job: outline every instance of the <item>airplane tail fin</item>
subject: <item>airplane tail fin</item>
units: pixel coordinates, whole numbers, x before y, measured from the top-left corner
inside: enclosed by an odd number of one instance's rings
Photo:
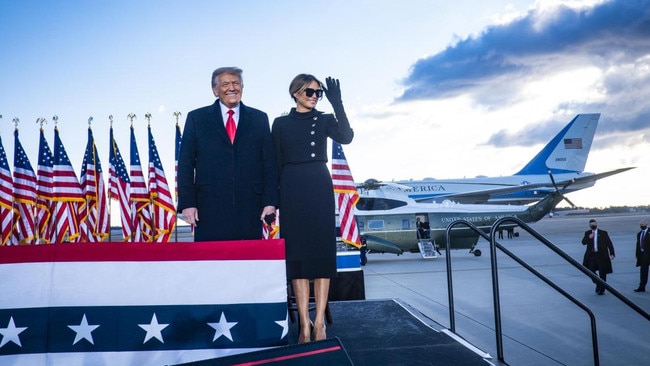
[[[598,123],[600,116],[599,112],[594,114],[579,114],[546,145],[531,161],[518,172],[514,175],[548,174],[549,168],[554,175],[558,173],[575,172],[583,172],[585,167],[588,156]]]
[[[555,191],[550,193],[544,198],[538,202],[530,206],[527,210],[529,217],[530,222],[536,222],[542,218],[554,209],[557,204],[558,204],[564,199],[562,193]]]

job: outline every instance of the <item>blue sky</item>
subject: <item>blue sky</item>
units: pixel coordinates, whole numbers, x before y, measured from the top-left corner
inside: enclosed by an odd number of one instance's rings
[[[115,136],[123,156],[128,157],[129,112],[138,115],[134,123],[143,165],[148,161],[145,113],[152,113],[151,126],[169,182],[173,182],[174,111],[182,112],[181,127],[188,111],[214,102],[209,79],[214,68],[234,65],[244,69],[244,103],[267,112],[271,121],[294,105],[287,92],[290,80],[300,72],[312,73],[322,79],[329,75],[341,79],[344,103],[357,137],[344,149],[356,181],[372,178],[383,180],[511,175],[518,170],[577,113],[602,113],[586,170],[595,173],[631,165],[637,169],[598,182],[595,187],[568,196],[579,206],[650,205],[650,195],[647,189],[650,106],[647,102],[650,86],[650,0],[586,1],[417,0],[397,1],[194,1],[40,1],[28,0],[0,3],[0,136],[13,166],[13,118],[18,116],[21,141],[32,163],[36,167],[38,136],[37,118],[44,117],[47,141],[53,145],[53,116],[58,115],[61,137],[78,175],[83,156],[89,116],[104,168],[108,168],[108,115],[113,115]],[[332,109],[324,98],[317,108],[328,112]]]

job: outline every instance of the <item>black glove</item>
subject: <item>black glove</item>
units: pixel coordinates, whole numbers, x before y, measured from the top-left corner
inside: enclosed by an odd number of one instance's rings
[[[341,92],[339,80],[331,77],[326,77],[326,83],[327,87],[325,89],[325,94],[327,98],[333,107],[342,106]]]

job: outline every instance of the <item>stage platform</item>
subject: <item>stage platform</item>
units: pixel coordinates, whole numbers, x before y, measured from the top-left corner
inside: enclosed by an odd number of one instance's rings
[[[375,300],[330,302],[333,322],[327,326],[328,337],[338,337],[355,366],[396,365],[455,365],[459,366],[480,365],[490,365],[484,358],[488,354],[481,354],[480,350],[474,349],[449,335],[442,326],[423,316],[420,312],[397,299]],[[290,330],[290,343],[296,343],[298,336],[298,326],[292,323]]]
[[[338,301],[329,303],[334,322],[327,325],[328,340],[297,345],[298,335],[298,323],[290,324],[289,335],[289,346],[182,364],[186,366],[261,365],[343,365],[366,366],[388,365],[397,366],[440,365],[471,366],[480,365],[492,365],[490,356],[473,347],[462,340],[454,337],[445,332],[443,327],[427,318],[413,308],[397,299],[380,300]]]

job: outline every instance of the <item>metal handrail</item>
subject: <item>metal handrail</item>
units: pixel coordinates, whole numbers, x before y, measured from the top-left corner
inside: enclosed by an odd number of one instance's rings
[[[543,281],[586,312],[590,318],[592,337],[592,345],[594,360],[594,365],[599,365],[598,347],[595,317],[590,309],[518,257],[496,241],[495,234],[498,227],[505,222],[511,222],[518,225],[557,254],[593,280],[600,286],[605,288],[631,308],[650,321],[650,315],[606,283],[592,272],[565,253],[521,220],[515,217],[503,217],[493,223],[489,235],[467,220],[456,220],[448,225],[446,231],[446,255],[449,305],[450,317],[450,330],[455,333],[455,320],[453,300],[453,287],[452,283],[450,250],[451,228],[462,224],[468,227],[482,237],[490,242],[491,265],[495,319],[495,328],[497,348],[497,356],[500,361],[504,362],[500,306],[500,302],[496,256],[496,248],[500,250]]]

